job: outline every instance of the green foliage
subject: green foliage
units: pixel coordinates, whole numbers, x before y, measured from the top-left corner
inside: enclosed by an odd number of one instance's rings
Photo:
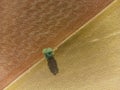
[[[42,49],[44,50],[42,51],[46,58],[49,59],[49,58],[54,56],[53,49],[51,48],[44,48],[46,49]]]

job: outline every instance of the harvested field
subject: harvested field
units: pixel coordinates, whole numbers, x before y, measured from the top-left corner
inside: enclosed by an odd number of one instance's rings
[[[83,28],[75,35],[73,36],[56,50],[55,55],[56,58],[58,63],[59,68],[59,72],[56,76],[52,75],[49,71],[45,60],[37,64],[28,71],[25,73],[6,89],[7,90],[120,90],[119,84],[120,82],[120,24],[120,17],[119,19],[120,13],[120,1],[116,0],[116,3],[115,3],[111,6],[103,13]]]
[[[31,66],[41,59],[42,58],[41,51],[44,48],[49,46],[50,47],[54,47],[60,43],[62,41],[68,36],[89,20],[102,10],[109,4],[114,0],[68,0],[70,1],[62,0],[11,0],[1,0],[0,3],[0,40],[1,38],[0,45],[0,73],[1,71],[0,75],[0,90],[10,83],[12,81]]]

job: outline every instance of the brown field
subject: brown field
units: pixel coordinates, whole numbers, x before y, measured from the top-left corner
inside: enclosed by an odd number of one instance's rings
[[[53,47],[53,48],[57,45],[72,33],[75,31],[93,17],[102,10],[109,4],[114,0],[68,0],[70,1],[64,0],[13,0],[1,0],[0,3],[0,40],[1,38],[0,45],[0,90],[10,83],[12,81],[31,66],[32,65],[42,58],[41,50],[46,47]]]
[[[18,79],[5,90],[120,90],[120,24],[120,1],[116,0],[116,2],[114,3],[101,14],[94,19],[88,24],[80,30],[80,31],[70,38],[58,48],[55,52],[55,56],[58,63],[59,69],[59,73],[55,76],[51,74],[47,66],[46,60],[42,60],[44,61],[38,63],[24,73],[21,77],[17,78]]]

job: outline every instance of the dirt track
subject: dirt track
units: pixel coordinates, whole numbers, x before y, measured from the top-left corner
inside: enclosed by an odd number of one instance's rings
[[[0,73],[1,71],[0,75],[0,89],[4,87],[13,80],[24,71],[39,60],[41,59],[41,50],[45,47],[54,47],[57,45],[64,39],[77,29],[94,16],[110,3],[114,0],[68,0],[70,1],[62,0],[12,0],[14,1],[8,0],[1,0],[0,3],[0,40],[1,38],[0,45]]]
[[[54,76],[50,73],[47,67],[46,61],[45,60],[43,61],[33,68],[25,73],[26,74],[19,79],[11,86],[6,90],[120,90],[120,85],[119,87],[120,81],[120,24],[120,17],[119,19],[120,11],[120,2],[119,0],[115,3],[107,10],[90,23],[74,36],[62,45],[56,52],[56,57],[59,66],[60,72],[58,75]]]

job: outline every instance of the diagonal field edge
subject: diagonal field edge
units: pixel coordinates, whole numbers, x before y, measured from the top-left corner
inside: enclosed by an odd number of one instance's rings
[[[55,51],[58,49],[60,49],[58,48],[62,45],[73,36],[77,34],[79,31],[90,23],[100,15],[104,12],[115,3],[116,3],[117,0],[114,0],[112,3],[107,6],[96,15],[91,19],[83,25],[73,33],[70,35],[58,45],[54,48],[54,52]],[[21,75],[16,78],[18,79],[16,79],[10,83],[7,87],[4,88],[4,90],[8,90],[6,89],[11,86],[13,84],[23,76],[27,73],[28,73],[35,67],[42,62],[45,58],[42,58],[42,59],[37,62],[37,63],[32,66],[22,74]]]

